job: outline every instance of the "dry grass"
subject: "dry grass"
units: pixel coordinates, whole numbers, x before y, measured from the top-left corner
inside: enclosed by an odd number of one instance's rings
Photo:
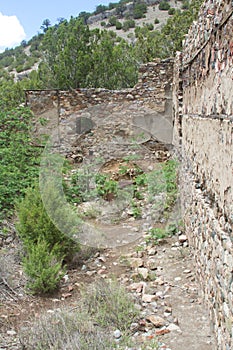
[[[56,310],[52,313],[43,315],[30,327],[21,328],[20,335],[20,339],[23,349],[32,350],[95,350],[123,349],[133,344],[129,336],[129,329],[130,325],[136,318],[138,314],[131,299],[124,289],[115,283],[108,283],[103,281],[93,285],[87,290],[83,292],[82,298],[77,307],[70,309]],[[113,336],[113,331],[119,328],[122,332],[122,337],[119,348]]]

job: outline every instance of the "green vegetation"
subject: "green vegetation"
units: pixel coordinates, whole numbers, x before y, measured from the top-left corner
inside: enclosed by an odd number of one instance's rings
[[[176,234],[180,229],[182,227],[182,223],[178,222],[179,223],[172,223],[168,224],[165,228],[158,228],[158,227],[150,229],[146,242],[151,244],[156,245],[161,241]]]
[[[54,251],[58,258],[65,259],[72,258],[72,255],[76,253],[79,249],[79,245],[77,243],[72,237],[72,232],[62,232],[56,227],[56,223],[50,218],[42,200],[40,190],[38,186],[34,188],[30,188],[27,190],[25,198],[17,203],[17,212],[19,221],[17,225],[17,230],[23,243],[26,248],[38,243],[41,239],[45,240],[48,245],[49,249]],[[57,210],[57,213],[53,213],[59,218],[63,218],[67,223],[68,219],[64,207],[62,207],[57,196],[56,189],[51,188],[47,195],[52,205],[56,205],[58,208],[53,207],[54,211]]]
[[[23,259],[23,266],[25,272],[29,278],[27,285],[31,293],[36,294],[52,292],[59,286],[59,283],[65,273],[63,269],[61,259],[58,259],[56,252],[59,248],[58,244],[51,250],[46,240],[40,240],[35,244],[31,244],[27,248],[27,255]]]
[[[170,4],[166,1],[161,1],[159,4],[159,10],[166,11],[170,9]]]
[[[97,323],[98,324],[103,327],[108,327],[109,325],[113,325],[117,328],[123,331],[128,331],[133,320],[137,317],[138,313],[129,295],[126,294],[123,287],[119,286],[118,282],[105,283],[102,281],[94,286],[89,290],[91,291],[84,294],[84,304],[87,309],[89,315],[94,317]]]
[[[33,292],[47,292],[57,287],[62,274],[64,262],[79,249],[79,245],[72,237],[72,227],[79,227],[72,214],[68,215],[69,220],[63,220],[68,212],[61,199],[62,190],[55,181],[51,186],[46,183],[42,199],[37,185],[41,153],[43,143],[33,141],[31,137],[33,117],[29,109],[20,106],[24,100],[24,89],[37,89],[56,88],[60,89],[102,87],[113,89],[132,87],[137,81],[139,65],[152,60],[156,57],[163,58],[174,56],[176,51],[181,49],[181,43],[191,23],[196,19],[201,0],[183,1],[182,10],[168,9],[171,16],[161,30],[153,30],[153,25],[145,25],[141,28],[136,27],[134,32],[137,40],[132,45],[120,38],[111,30],[91,30],[86,23],[91,14],[84,12],[68,20],[62,18],[52,27],[49,19],[44,20],[41,27],[42,32],[14,49],[10,49],[0,54],[0,197],[0,220],[8,219],[14,215],[15,199],[17,198],[17,208],[19,220],[18,230],[25,251],[24,266],[29,278],[29,286]],[[134,182],[131,200],[127,201],[136,219],[142,215],[139,201],[146,199],[144,193],[148,190],[149,202],[165,193],[158,205],[166,215],[176,201],[177,191],[176,177],[177,165],[176,161],[168,161],[159,169],[147,174],[136,173],[132,178]],[[117,181],[100,174],[94,180],[94,189],[90,173],[79,171],[71,176],[69,180],[63,182],[64,190],[69,202],[78,204],[84,202],[97,195],[107,200],[113,200],[124,193],[119,190]],[[96,9],[96,14],[111,9],[116,9],[115,17],[109,18],[109,23],[119,29],[128,30],[135,27],[135,19],[144,17],[147,10],[145,3],[138,1],[133,2],[133,12],[124,17],[127,0],[122,0],[117,3],[110,3],[109,6],[99,5]],[[21,72],[20,80],[16,82],[13,74]],[[161,2],[159,7],[168,7],[167,2]],[[57,222],[53,222],[51,213],[55,213]],[[107,27],[108,23],[103,22],[101,27]],[[123,167],[120,173],[128,172]],[[41,256],[41,265],[37,262]],[[34,69],[36,63],[39,70]],[[90,216],[97,215],[90,212]],[[34,189],[30,187],[35,183]],[[157,18],[154,23],[158,23]]]
[[[145,3],[137,3],[134,5],[133,14],[133,18],[135,19],[139,19],[144,17],[146,12],[147,12],[147,7]]]
[[[53,215],[64,222],[64,231],[59,230],[48,213],[49,211],[42,201],[41,194],[38,185],[27,190],[25,198],[17,203],[18,222],[16,228],[23,245],[25,256],[23,260],[24,270],[29,278],[28,287],[32,293],[41,293],[50,292],[57,288],[59,282],[64,275],[63,266],[64,261],[70,261],[75,253],[80,250],[80,246],[71,234],[69,225],[70,215],[61,203],[57,197],[56,188],[47,192],[48,197],[50,202],[53,207]],[[75,220],[72,225],[75,227]]]
[[[178,162],[175,160],[169,160],[162,165],[162,169],[164,176],[166,184],[166,201],[164,207],[165,211],[169,211],[173,206],[174,205],[177,198],[178,188],[177,182]]]
[[[97,194],[105,199],[110,201],[111,200],[117,195],[118,189],[118,182],[109,178],[109,176],[101,174],[97,174],[95,178],[96,183],[97,187]]]
[[[142,212],[142,211],[138,203],[134,200],[132,200],[131,203],[132,216],[136,219],[137,219],[141,218]]]
[[[170,15],[174,15],[176,11],[175,8],[170,8],[168,11],[169,16]]]
[[[10,111],[0,112],[0,119],[1,123],[0,130],[0,220],[13,215],[15,199],[21,197],[25,192],[26,188],[32,184],[34,180],[38,175],[38,171],[40,162],[40,158],[41,148],[33,146],[33,142],[30,135],[32,119],[32,115],[28,108],[17,108]]]
[[[134,85],[137,78],[137,62],[133,54],[133,49],[127,42],[122,39],[119,41],[115,33],[110,31],[105,30],[101,31],[97,30],[91,30],[79,20],[73,18],[69,22],[64,22],[57,28],[50,28],[44,36],[42,46],[44,53],[44,59],[39,68],[38,74],[47,88],[61,88],[65,89],[69,88],[88,87],[103,87],[111,89],[116,88],[121,88]],[[115,21],[113,25],[118,25]]]
[[[11,104],[17,104],[23,97],[23,89],[58,88],[64,89],[84,87],[104,87],[110,89],[119,89],[132,86],[136,83],[138,65],[152,60],[156,57],[163,58],[173,56],[177,50],[181,50],[182,41],[192,21],[196,19],[201,0],[194,0],[190,2],[184,1],[182,6],[183,10],[169,9],[170,4],[166,1],[159,2],[161,8],[167,7],[171,16],[161,30],[153,30],[153,24],[135,28],[136,42],[131,45],[127,41],[118,38],[114,32],[104,30],[90,30],[86,23],[91,14],[82,11],[77,18],[72,17],[69,21],[62,18],[58,19],[58,23],[52,26],[49,19],[44,20],[41,27],[43,32],[35,36],[28,42],[24,41],[17,48],[6,50],[0,56],[0,101],[6,97],[1,95],[5,90],[16,98],[11,98]],[[110,9],[116,8],[116,14],[108,19],[108,23],[102,22],[102,27],[114,26],[125,31],[135,27],[135,18],[142,18],[147,10],[146,4],[140,1],[135,1],[132,12],[124,13],[127,1],[121,1],[117,3],[111,3],[107,6],[101,5],[97,6],[96,13],[100,13]],[[15,71],[24,73],[16,84],[7,73]],[[38,70],[33,69],[35,64],[40,65]],[[126,18],[121,24],[118,18]],[[158,19],[155,19],[155,24],[158,24]]]
[[[130,28],[134,28],[135,26],[135,21],[133,19],[129,19],[125,21],[124,21],[122,29],[125,31],[129,30]]]
[[[136,309],[133,301],[123,288],[116,282],[105,282],[103,279],[101,282],[91,285],[89,289],[82,292],[82,297],[78,305],[71,310],[63,309],[55,312],[51,315],[46,314],[39,318],[31,327],[23,328],[20,332],[20,336],[21,344],[29,350],[36,349],[40,350],[49,349],[53,350],[66,348],[87,350],[92,349],[98,350],[123,349],[134,346],[133,342],[129,334],[130,325],[137,320],[139,313]],[[113,329],[119,329],[122,334],[120,341],[116,343],[113,336]]]

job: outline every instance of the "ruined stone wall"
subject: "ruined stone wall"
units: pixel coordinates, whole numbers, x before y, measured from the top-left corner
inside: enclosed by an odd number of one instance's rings
[[[178,69],[179,84],[177,77],[174,85],[175,89],[173,93],[175,110],[174,117],[174,142],[180,149],[180,157],[182,161],[181,178],[181,199],[186,229],[191,244],[194,248],[196,261],[197,275],[203,288],[205,300],[208,304],[214,324],[217,339],[218,349],[228,350],[233,349],[233,221],[233,36],[233,5],[231,0],[208,0],[202,6],[198,21],[191,28],[184,44],[183,55],[178,57],[175,65]]]
[[[121,112],[122,118],[128,118],[128,122],[145,130],[145,132],[149,132],[157,139],[166,143],[171,143],[172,137],[172,91],[173,61],[169,59],[162,61],[158,60],[141,66],[139,69],[139,78],[138,82],[134,88],[116,91],[117,90],[95,89],[73,89],[68,91],[54,90],[43,91],[39,90],[26,91],[26,103],[32,110],[39,119],[43,118],[47,120],[47,125],[43,128],[37,122],[37,128],[41,132],[53,130],[55,125],[62,125],[74,117],[85,116],[101,124],[101,119],[110,121],[111,118],[118,118],[120,123],[121,117],[119,113]],[[118,110],[118,116],[115,115]]]

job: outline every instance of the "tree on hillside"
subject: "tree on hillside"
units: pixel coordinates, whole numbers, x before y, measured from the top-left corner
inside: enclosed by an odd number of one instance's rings
[[[106,11],[107,9],[108,11],[108,7],[104,5],[99,5],[96,7],[95,14],[97,14],[102,13]]]
[[[40,78],[45,84],[47,88],[61,88],[63,89],[85,87],[103,87],[111,89],[132,86],[136,82],[137,70],[137,65],[133,55],[132,49],[128,43],[123,40],[119,42],[114,32],[96,30],[90,30],[88,26],[84,25],[82,19],[71,18],[70,22],[62,24],[57,28],[51,28],[46,33],[43,40],[44,60],[40,65],[38,74]]]
[[[45,34],[46,32],[51,25],[51,23],[49,19],[45,19],[42,24],[40,28],[41,29],[42,29]]]

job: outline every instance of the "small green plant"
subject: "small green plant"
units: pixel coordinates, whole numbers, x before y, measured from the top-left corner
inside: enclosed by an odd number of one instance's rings
[[[89,208],[85,210],[83,214],[84,218],[92,219],[96,219],[97,217],[101,215],[101,211],[94,207],[89,207]]]
[[[134,180],[136,185],[139,186],[143,186],[147,185],[148,179],[147,180],[147,175],[148,174],[144,173],[139,175],[134,179],[136,180]]]
[[[116,26],[117,21],[117,17],[115,16],[111,16],[109,19],[108,25],[111,26]]]
[[[168,237],[170,237],[176,234],[179,230],[179,224],[175,223],[170,223],[164,228],[154,228],[150,229],[149,234],[147,240],[148,243],[157,244],[159,243],[159,240],[162,240]]]
[[[136,246],[135,250],[138,254],[138,252],[142,252],[146,250],[145,249],[143,245],[139,245],[137,246]]]
[[[43,126],[47,125],[48,123],[48,119],[40,117],[39,119],[39,123]]]
[[[181,8],[184,10],[188,10],[190,6],[190,4],[188,0],[184,0]]]
[[[93,173],[86,168],[82,169],[80,169],[75,172],[70,176],[68,180],[64,181],[63,182],[63,186],[64,192],[68,201],[72,203],[77,203],[79,204],[88,200],[94,196],[95,194],[93,189],[91,189],[91,182],[93,177]]]
[[[159,24],[160,22],[158,18],[155,18],[154,23],[155,24]]]
[[[130,155],[123,157],[123,160],[127,162],[132,161],[139,160],[140,158],[141,157],[137,154],[130,154]]]
[[[135,21],[131,19],[127,19],[129,20],[124,21],[122,29],[125,31],[127,31],[131,28],[134,28],[135,26]]]
[[[109,176],[102,174],[97,174],[95,178],[97,191],[97,194],[107,200],[111,200],[116,197],[116,196],[118,192],[118,182],[109,178]]]
[[[134,186],[134,198],[138,200],[143,200],[144,198],[144,197],[143,193],[139,190],[138,191],[138,187],[136,186]]]
[[[173,206],[174,205],[176,200],[177,200],[178,190],[177,182],[178,166],[179,165],[177,161],[172,159],[164,163],[162,167],[163,168],[163,172],[166,182],[166,201],[164,207],[165,211],[169,211]]]
[[[136,219],[140,218],[142,215],[142,211],[141,209],[136,202],[137,201],[132,200],[131,203],[131,208],[133,217]]]
[[[145,13],[147,12],[147,5],[143,3],[137,3],[134,5],[133,14],[133,18],[135,19],[139,19],[145,17]]]
[[[165,230],[166,229],[158,228],[151,228],[149,232],[149,236],[147,241],[154,244],[158,244],[158,241],[167,237],[168,236]]]

